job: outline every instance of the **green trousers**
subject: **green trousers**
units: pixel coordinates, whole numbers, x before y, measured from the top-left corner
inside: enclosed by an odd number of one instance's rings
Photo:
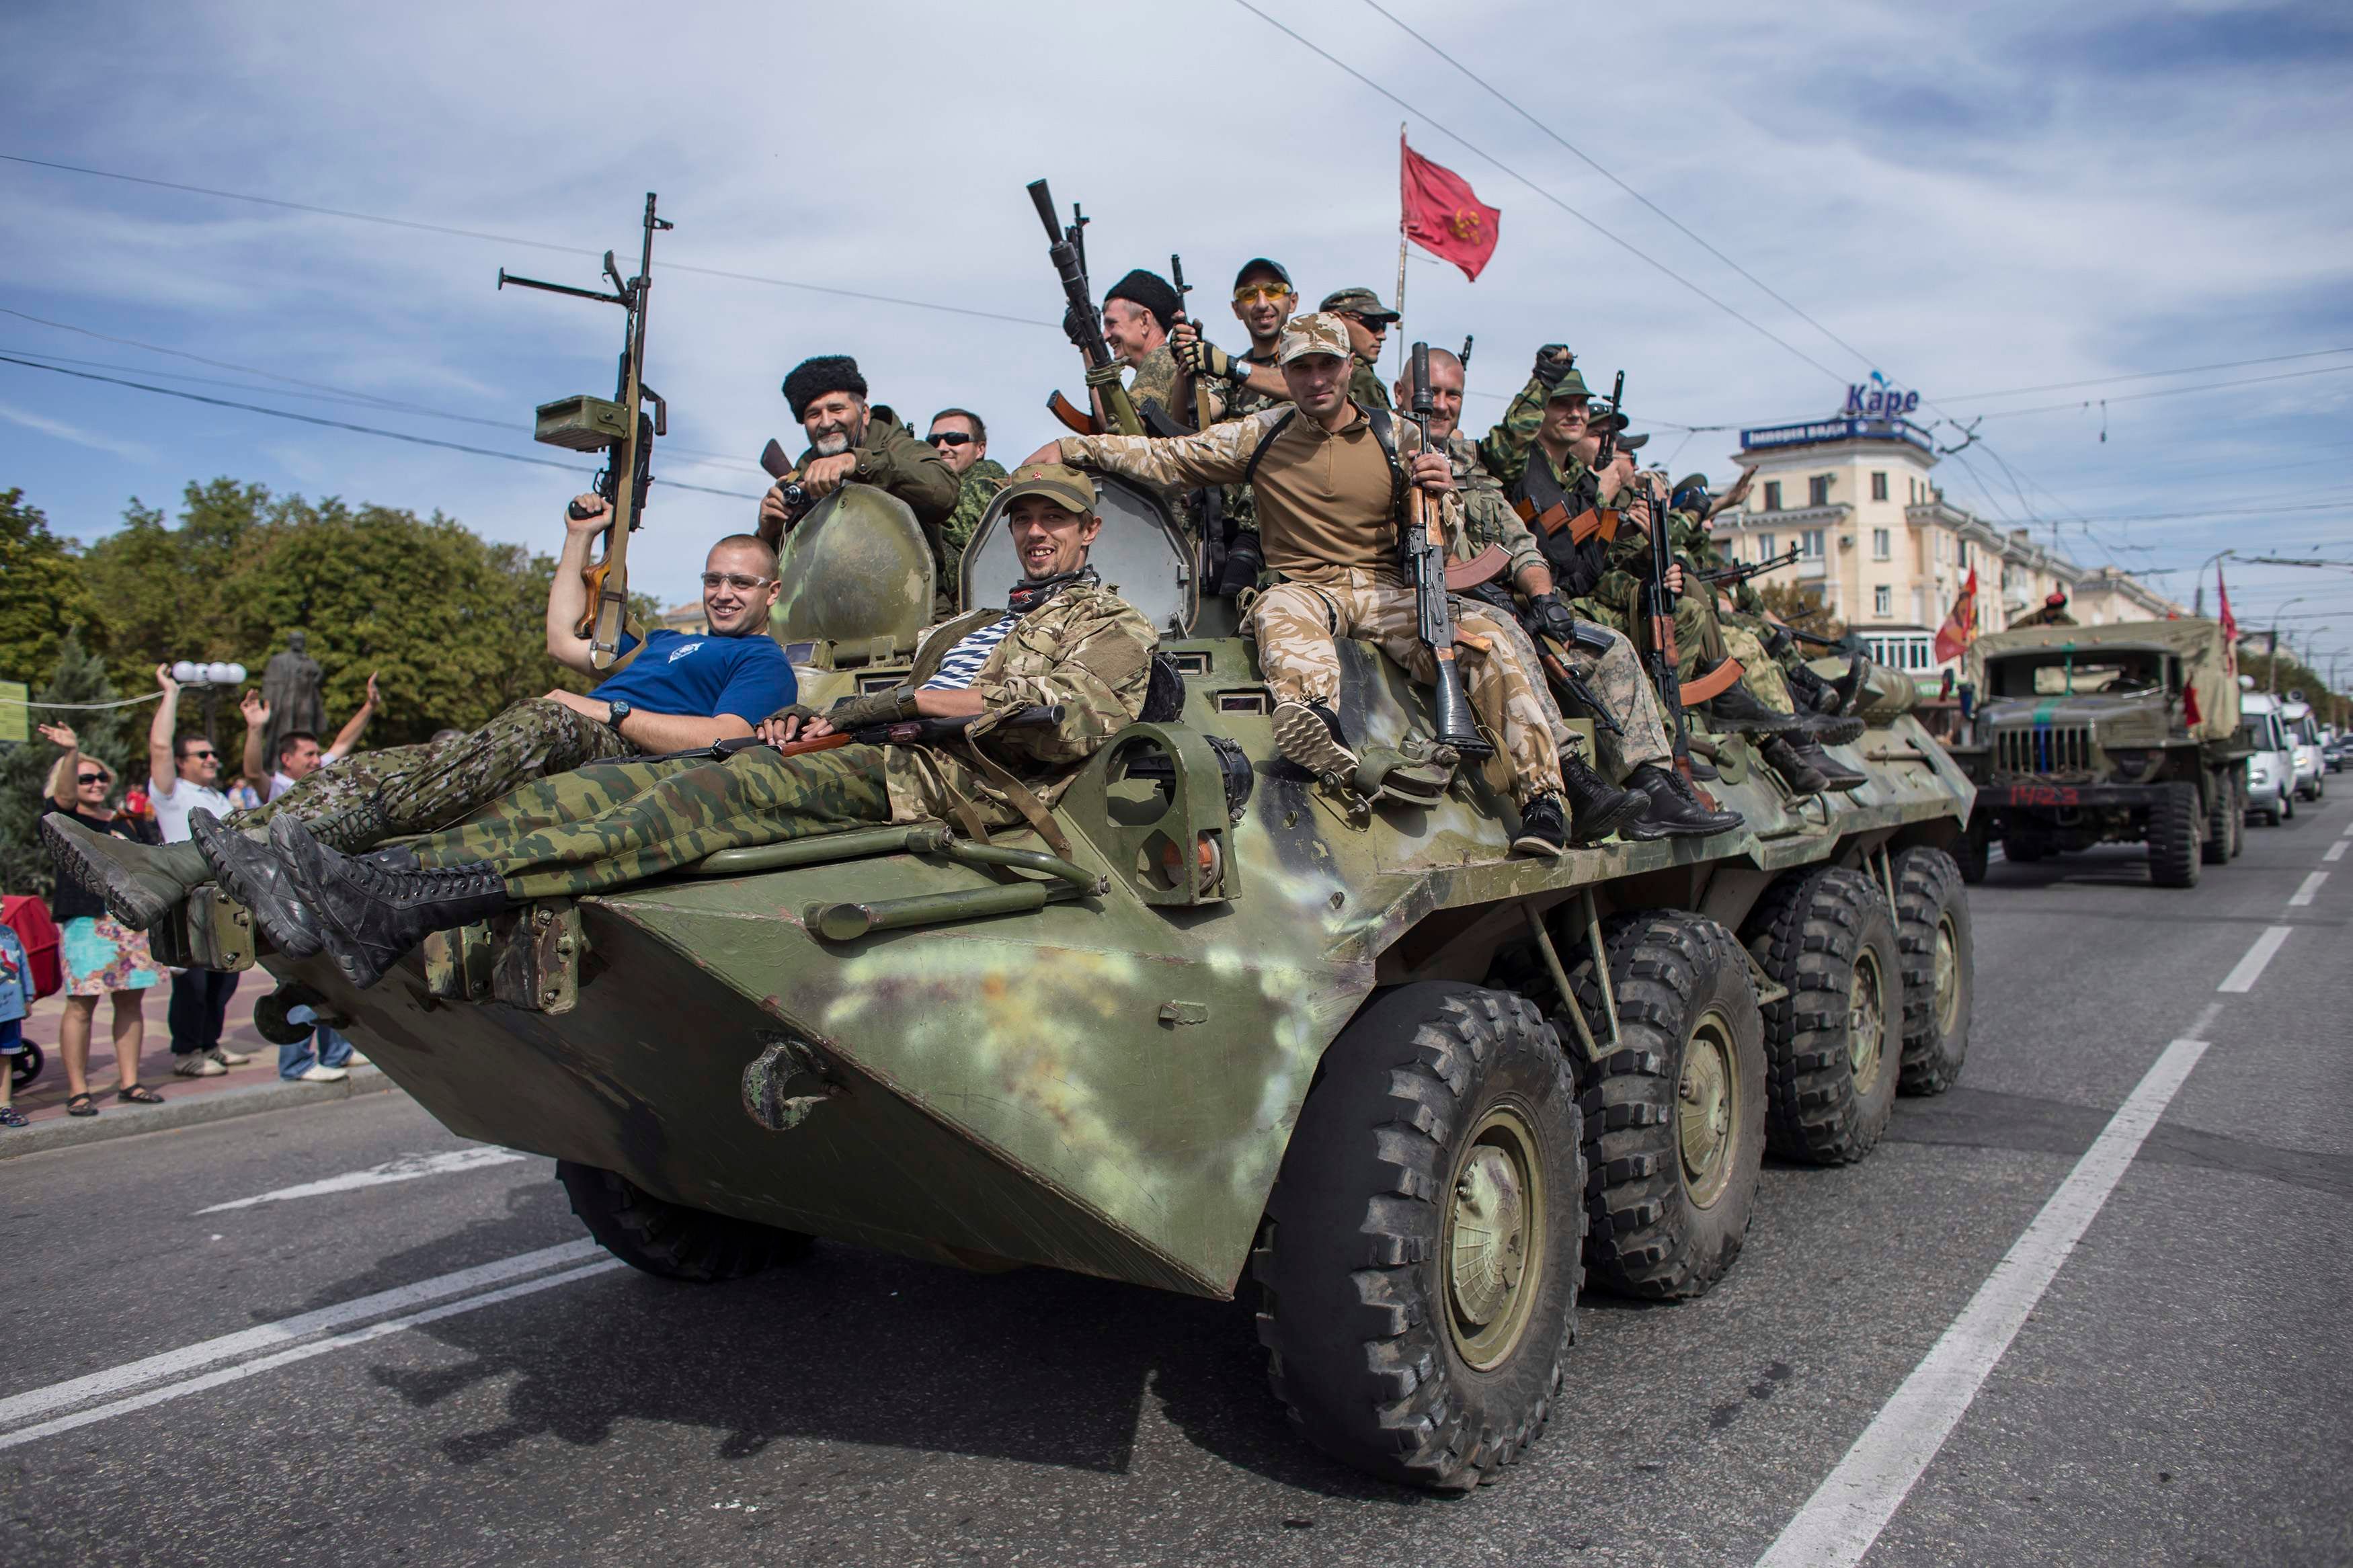
[[[458,826],[431,835],[410,846],[429,868],[477,863],[494,869],[516,900],[586,894],[664,874],[716,852],[892,821],[881,747],[851,745],[786,759],[769,747],[747,748],[725,761],[656,760],[597,763],[519,788]]]

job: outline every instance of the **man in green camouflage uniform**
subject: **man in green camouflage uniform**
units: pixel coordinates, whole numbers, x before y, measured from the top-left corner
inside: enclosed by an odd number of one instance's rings
[[[986,426],[977,415],[966,409],[950,407],[934,415],[925,439],[959,478],[960,489],[956,507],[939,531],[940,550],[934,620],[944,620],[955,614],[961,585],[959,574],[962,553],[1006,479],[1006,468],[987,458]]]
[[[867,383],[849,355],[826,355],[806,360],[786,375],[781,386],[795,419],[802,425],[810,443],[786,479],[779,479],[760,503],[756,532],[774,549],[803,514],[786,502],[784,486],[797,481],[810,506],[849,481],[880,488],[907,504],[937,555],[940,527],[954,510],[959,497],[959,480],[936,450],[917,440],[911,430],[885,409],[869,406]]]
[[[1100,526],[1092,480],[1068,467],[1022,468],[1005,487],[1011,530],[1026,572],[1005,608],[976,611],[932,631],[904,686],[845,700],[823,717],[796,708],[762,725],[762,744],[718,759],[674,758],[609,763],[522,790],[473,822],[411,845],[416,869],[352,859],[319,845],[289,821],[255,855],[272,857],[300,898],[254,907],[265,926],[294,922],[324,946],[354,985],[369,985],[427,933],[482,918],[517,900],[596,892],[674,870],[723,849],[765,845],[860,825],[945,819],[973,831],[1040,821],[1084,760],[1142,711],[1157,637],[1140,613],[1102,586],[1085,559]],[[955,747],[861,743],[786,757],[775,746],[915,719],[971,720]],[[1030,708],[1055,711],[1050,723],[1007,724]]]
[[[1236,275],[1231,309],[1250,337],[1250,348],[1241,355],[1229,355],[1201,336],[1194,322],[1183,321],[1171,333],[1171,347],[1187,371],[1217,385],[1224,419],[1244,418],[1289,399],[1276,359],[1282,325],[1297,309],[1297,297],[1286,268],[1266,258],[1256,258],[1246,263]],[[1228,597],[1255,587],[1262,561],[1252,488],[1246,483],[1220,486],[1219,530],[1228,552],[1215,592]]]
[[[1849,714],[1867,662],[1858,657],[1844,678],[1833,684],[1812,670],[1796,639],[1774,619],[1751,578],[1715,585],[1711,596],[1729,646],[1746,662],[1733,639],[1743,637],[1768,658],[1780,672],[1797,711],[1838,715]],[[1716,543],[1710,526],[1716,509],[1704,475],[1694,473],[1676,482],[1671,498],[1672,544],[1697,574],[1718,572],[1738,565]],[[1853,739],[1862,727],[1857,723],[1820,737],[1834,743]]]
[[[1377,363],[1388,328],[1399,319],[1398,312],[1386,307],[1373,289],[1355,286],[1328,294],[1318,307],[1319,311],[1337,315],[1347,328],[1353,364],[1347,395],[1366,409],[1390,407],[1388,391],[1378,375]]]

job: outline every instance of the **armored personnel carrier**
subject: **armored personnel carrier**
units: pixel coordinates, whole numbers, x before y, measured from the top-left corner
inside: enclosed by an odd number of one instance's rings
[[[1959,857],[1969,881],[1982,879],[1989,844],[2000,841],[2009,860],[2021,864],[2107,842],[2145,843],[2152,884],[2171,889],[2196,886],[2202,864],[2222,864],[2242,848],[2251,747],[2242,734],[2238,685],[2219,623],[2179,619],[2089,626],[2042,626],[1988,635],[1972,650],[1978,699],[1967,738],[1951,750],[1978,789],[1977,809]]]
[[[354,993],[326,961],[260,960],[283,984],[264,1014],[318,995],[400,1086],[459,1134],[554,1156],[578,1215],[613,1253],[651,1273],[708,1282],[794,1262],[819,1237],[980,1269],[1045,1265],[1219,1300],[1253,1291],[1275,1390],[1312,1441],[1371,1473],[1455,1490],[1497,1478],[1559,1407],[1580,1283],[1655,1299],[1705,1291],[1740,1253],[1767,1147],[1810,1162],[1857,1161],[1878,1142],[1898,1090],[1940,1091],[1960,1070],[1971,1013],[1971,923],[1953,848],[1971,804],[1968,780],[1906,711],[1911,685],[1893,673],[1869,697],[1867,734],[1840,754],[1870,775],[1852,795],[1792,799],[1736,737],[1697,735],[1746,827],[1713,838],[1581,848],[1556,861],[1510,856],[1514,815],[1501,776],[1464,767],[1435,802],[1373,801],[1316,783],[1279,757],[1268,695],[1229,600],[1201,597],[1194,553],[1157,498],[1112,479],[1092,563],[1164,631],[1165,695],[1092,760],[1052,816],[1068,850],[1023,830],[979,843],[940,822],[878,827],[712,856],[686,873],[601,897],[545,902],[435,938],[377,986]],[[924,538],[898,501],[851,485],[788,537],[778,629],[813,703],[902,679],[934,581]],[[1344,717],[1352,736],[1409,751],[1430,701],[1367,645],[1345,644]],[[990,515],[962,561],[965,603],[993,603],[1018,574],[1007,530]],[[243,912],[203,894],[182,938],[211,962],[251,961]]]

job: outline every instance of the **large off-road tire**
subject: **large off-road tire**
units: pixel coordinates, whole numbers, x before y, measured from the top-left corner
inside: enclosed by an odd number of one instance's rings
[[[1765,1147],[1766,1078],[1762,1022],[1748,966],[1732,933],[1711,919],[1666,910],[1615,920],[1604,939],[1620,1026],[1620,1047],[1598,1064],[1579,1064],[1588,1181],[1588,1279],[1617,1293],[1654,1299],[1695,1297],[1714,1286],[1738,1257],[1750,1222]],[[1579,1004],[1605,1047],[1609,1037],[1590,957],[1571,976]]]
[[[2190,888],[2199,884],[2201,856],[2198,837],[2200,811],[2196,785],[2186,781],[2162,784],[2160,797],[2149,808],[2147,834],[2147,860],[2152,885],[2163,888]]]
[[[2232,823],[2238,815],[2234,795],[2226,777],[2213,776],[2209,779],[2208,804],[2206,814],[2206,834],[2200,845],[2200,859],[2206,865],[2226,864],[2232,855]]]
[[[1903,1026],[1898,1090],[1903,1094],[1926,1095],[1943,1093],[1957,1081],[1967,1056],[1974,992],[1972,921],[1960,868],[1942,850],[1916,846],[1895,855],[1896,921],[1903,993]]]
[[[1953,856],[1964,883],[1974,886],[1985,881],[1989,865],[1989,836],[1984,824],[1966,824],[1956,838]]]
[[[569,1196],[574,1212],[605,1249],[636,1268],[669,1279],[707,1283],[745,1278],[776,1264],[805,1257],[814,1246],[813,1237],[657,1199],[616,1173],[566,1161],[558,1161],[557,1173]]]
[[[1743,935],[1767,978],[1788,989],[1788,994],[1763,1009],[1768,1092],[1767,1124],[1769,1148],[1786,1156],[1820,1163],[1845,1163],[1863,1158],[1881,1139],[1891,1113],[1900,1070],[1903,990],[1894,915],[1878,884],[1861,871],[1835,868],[1787,873],[1766,890]]]
[[[2242,773],[2233,773],[2229,780],[2228,794],[2231,801],[2230,822],[2229,857],[2233,859],[2239,858],[2244,850],[2248,812],[2245,782]]]
[[[1460,1491],[1494,1479],[1544,1429],[1563,1379],[1563,1356],[1573,1337],[1584,1223],[1581,1131],[1572,1076],[1556,1036],[1534,1004],[1509,993],[1459,984],[1417,983],[1376,995],[1326,1050],[1285,1154],[1251,1263],[1261,1294],[1258,1322],[1274,1392],[1309,1440],[1344,1463],[1398,1483]]]

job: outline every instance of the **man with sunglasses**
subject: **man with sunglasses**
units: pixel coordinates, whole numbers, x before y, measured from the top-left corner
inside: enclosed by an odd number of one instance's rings
[[[1171,332],[1170,344],[1176,360],[1190,374],[1211,384],[1221,403],[1221,418],[1244,418],[1291,398],[1276,359],[1282,326],[1297,310],[1298,300],[1286,268],[1270,258],[1256,258],[1245,263],[1236,276],[1230,309],[1250,337],[1250,349],[1240,356],[1229,355],[1205,339],[1192,321],[1180,322]],[[1263,566],[1253,489],[1246,483],[1221,487],[1219,524],[1228,552],[1215,592],[1229,597],[1255,586]]]
[[[223,816],[232,809],[227,795],[219,790],[220,759],[215,744],[206,734],[176,735],[179,687],[167,664],[157,665],[154,678],[163,695],[153,715],[148,740],[150,797],[165,846],[185,846],[191,837],[190,814],[200,808]],[[167,1018],[175,1076],[213,1078],[251,1059],[244,1053],[228,1051],[221,1046],[227,1006],[239,982],[237,973],[192,968],[173,973]],[[116,839],[130,852],[149,848],[127,839]]]
[[[106,897],[110,912],[131,929],[145,930],[180,904],[195,886],[215,879],[248,907],[269,890],[220,873],[230,840],[262,831],[278,814],[296,816],[323,843],[356,855],[385,840],[448,826],[523,784],[606,759],[684,750],[752,734],[756,722],[796,700],[797,679],[766,625],[778,593],[775,551],[756,536],[735,533],[711,547],[702,574],[703,633],[651,630],[627,667],[606,678],[592,696],[561,689],[512,704],[475,731],[428,742],[362,752],[308,776],[260,809],[234,813],[216,791],[201,816],[183,818],[194,841],[150,847],[105,839],[71,823],[44,828],[62,867]],[[576,497],[565,518],[567,536],[551,586],[545,626],[547,653],[568,669],[593,676],[588,640],[577,631],[590,605],[582,568],[609,513],[601,497]],[[170,774],[157,771],[159,791]]]
[[[1338,316],[1347,329],[1354,363],[1347,394],[1363,407],[1389,408],[1389,395],[1377,372],[1377,363],[1388,328],[1399,319],[1398,313],[1385,307],[1373,289],[1360,286],[1340,289],[1325,297],[1318,310]]]
[[[955,613],[960,557],[989,504],[1007,479],[1006,468],[987,457],[987,427],[976,413],[952,406],[934,415],[925,440],[957,476],[961,486],[955,508],[940,528],[938,574],[934,620],[944,620]]]

